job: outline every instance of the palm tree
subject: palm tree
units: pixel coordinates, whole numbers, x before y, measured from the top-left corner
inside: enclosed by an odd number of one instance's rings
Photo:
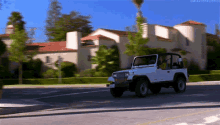
[[[143,4],[144,0],[132,0],[132,1],[136,6],[138,9],[138,16],[142,16],[142,13],[140,9],[142,4]]]

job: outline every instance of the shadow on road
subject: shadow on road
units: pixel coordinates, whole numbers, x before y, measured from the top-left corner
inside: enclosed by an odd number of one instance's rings
[[[37,115],[17,116],[12,116],[0,117],[3,118],[10,118],[29,117],[61,115],[76,114],[96,113],[107,112],[129,111],[152,110],[175,109],[182,109],[205,108],[219,108],[220,106],[219,102],[220,102],[219,98],[220,92],[220,85],[210,85],[202,86],[196,85],[194,86],[187,86],[187,91],[184,93],[176,94],[172,88],[166,89],[162,89],[161,93],[157,95],[150,94],[144,98],[140,98],[136,97],[134,93],[126,92],[124,94],[121,98],[114,98],[110,95],[109,91],[103,91],[99,92],[89,93],[74,95],[70,95],[48,98],[37,99],[39,101],[44,102],[50,104],[55,104],[52,106],[48,106],[44,105],[27,107],[17,107],[11,108],[11,111],[7,111],[3,112],[0,111],[0,115],[3,115],[19,113],[24,113],[50,109],[54,111],[69,109],[73,110],[73,112],[63,113],[41,114]],[[90,111],[76,111],[79,109],[93,109],[96,108],[102,108],[102,110]],[[68,89],[69,91],[60,88],[61,93],[73,93],[74,89]],[[5,90],[5,97],[10,95],[9,91]],[[89,90],[79,90],[82,91],[91,91]],[[65,105],[59,105],[63,103]],[[75,111],[72,109],[77,109]],[[128,109],[121,109],[126,108]]]

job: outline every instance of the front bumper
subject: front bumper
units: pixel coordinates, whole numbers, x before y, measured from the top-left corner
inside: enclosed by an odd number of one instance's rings
[[[117,82],[112,82],[111,84],[107,84],[106,87],[111,88],[129,88],[129,84],[133,81],[130,80],[127,80],[127,81],[119,83]]]

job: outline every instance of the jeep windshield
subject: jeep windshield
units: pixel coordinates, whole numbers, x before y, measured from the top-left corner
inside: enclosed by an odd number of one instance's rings
[[[147,65],[155,64],[156,62],[156,60],[157,56],[155,55],[151,55],[153,56],[146,56],[136,57],[134,61],[133,66]]]

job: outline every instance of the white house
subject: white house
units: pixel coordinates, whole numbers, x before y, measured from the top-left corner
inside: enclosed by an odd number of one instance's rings
[[[129,42],[127,37],[129,32],[116,30],[104,29],[100,28],[85,37],[81,37],[81,33],[75,31],[67,33],[66,41],[53,42],[43,43],[38,43],[28,44],[28,46],[33,47],[37,47],[38,53],[34,58],[40,58],[44,63],[44,67],[51,67],[55,68],[54,62],[58,60],[59,56],[63,58],[63,61],[68,61],[72,62],[76,64],[80,70],[95,68],[97,64],[91,64],[91,57],[97,55],[95,53],[98,49],[100,45],[105,45],[109,47],[113,45],[117,45],[119,49],[120,55],[121,68],[125,68],[129,67],[133,59],[131,56],[127,56],[124,52],[126,49],[125,44]],[[168,52],[172,52],[179,53],[179,50],[183,50],[187,51],[187,54],[182,56],[189,61],[193,59],[195,61],[199,64],[200,68],[204,70],[206,66],[207,56],[207,37],[212,37],[217,40],[219,38],[215,35],[206,33],[206,25],[195,21],[190,20],[179,24],[172,27],[155,24],[148,24],[144,23],[144,31],[143,36],[144,38],[148,37],[149,39],[147,46],[155,48],[166,48]],[[11,31],[12,27],[8,26],[5,34],[0,35],[0,36],[9,48],[12,41],[10,41],[9,34],[14,32]],[[10,70],[12,70],[17,66],[13,63],[10,63]],[[7,58],[7,53],[2,56]],[[42,69],[45,71],[45,68]]]

